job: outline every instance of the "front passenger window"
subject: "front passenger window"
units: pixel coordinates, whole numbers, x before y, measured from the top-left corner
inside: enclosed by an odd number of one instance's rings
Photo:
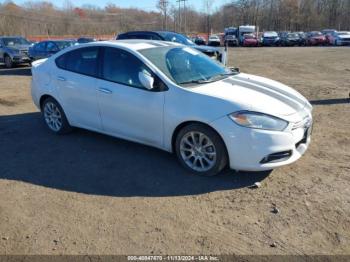
[[[117,48],[106,47],[104,50],[104,54],[102,74],[103,78],[106,80],[130,86],[140,88],[144,88],[142,84],[140,83],[138,75],[141,71],[145,70],[149,71],[145,65],[136,57],[128,52]]]

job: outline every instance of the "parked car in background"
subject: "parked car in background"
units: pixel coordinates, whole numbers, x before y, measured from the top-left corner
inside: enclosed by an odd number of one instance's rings
[[[280,39],[277,33],[277,32],[272,31],[268,31],[263,33],[261,42],[263,46],[278,46],[280,43]]]
[[[87,46],[79,45],[71,47],[47,59],[33,62],[32,73],[33,77],[31,91],[34,103],[41,110],[43,120],[49,130],[56,134],[66,134],[74,126],[148,145],[176,154],[181,165],[194,174],[209,176],[216,175],[226,167],[236,170],[258,171],[269,170],[295,162],[307,151],[311,141],[312,119],[312,107],[308,100],[295,90],[281,83],[266,78],[238,72],[225,67],[195,49],[188,46],[151,40],[123,40],[91,43]]]
[[[194,37],[192,38],[192,42],[193,42],[198,45],[206,45],[206,41],[203,37],[199,36]]]
[[[221,41],[219,36],[215,35],[211,35],[208,40],[208,45],[211,46],[219,46],[221,45]]]
[[[68,40],[46,40],[48,41],[43,41],[35,44],[31,47],[29,49],[29,56],[32,62],[39,59],[46,58],[56,53],[65,48],[72,46],[76,44],[76,41]]]
[[[350,45],[350,32],[344,31],[337,32],[337,31],[332,33],[328,35],[329,39],[329,44],[332,45],[341,46],[346,45]]]
[[[337,31],[335,30],[330,32],[324,33],[324,34],[326,38],[326,43],[329,45],[334,45],[335,40]]]
[[[188,37],[181,34],[175,32],[165,31],[132,31],[128,32],[119,34],[116,38],[118,40],[134,39],[155,40],[174,42],[181,44],[186,45],[202,52],[210,57],[219,61],[220,62],[224,62],[225,58],[223,52],[219,49],[214,47],[206,46],[202,46],[198,45],[191,41]]]
[[[278,36],[281,38],[279,39],[286,38],[289,33],[292,33],[289,31],[281,31],[283,32],[278,32]]]
[[[244,36],[246,34],[252,34],[256,33],[256,26],[246,25],[241,25],[243,26],[239,26],[237,34],[238,36],[239,43],[240,45],[243,44]]]
[[[238,29],[233,27],[228,27],[230,28],[225,28],[224,39],[224,46],[238,46],[239,44],[239,40],[237,39]]]
[[[81,37],[77,39],[77,43],[80,44],[92,42],[95,42],[96,40],[97,39],[86,37]]]
[[[243,37],[243,41],[242,46],[247,47],[257,47],[259,46],[259,42],[258,39],[255,34],[245,34]]]
[[[306,45],[307,35],[306,33],[302,32],[297,32],[300,38],[301,45],[304,46]]]
[[[18,36],[2,36],[4,37],[0,37],[0,62],[4,63],[6,68],[11,68],[15,65],[17,64],[30,63],[30,59],[28,55],[28,51],[31,44],[28,40],[22,37]]]
[[[317,31],[312,31],[314,32],[310,32],[307,34],[306,45],[310,46],[321,45],[325,45],[327,44],[327,40],[325,36],[321,32]]]
[[[329,46],[330,45],[332,40],[331,39],[332,34],[338,31],[334,29],[325,29],[320,32],[326,37],[326,42]]]
[[[298,33],[287,33],[289,34],[282,35],[280,38],[280,45],[285,46],[300,46],[302,45],[302,41],[301,38]]]

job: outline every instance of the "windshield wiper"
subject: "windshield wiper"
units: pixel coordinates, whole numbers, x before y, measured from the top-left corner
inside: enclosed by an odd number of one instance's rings
[[[179,83],[180,84],[189,84],[193,83],[198,84],[202,84],[212,82],[210,81],[201,79],[199,80],[195,80],[187,81]]]
[[[236,75],[239,73],[237,72],[231,72],[227,73],[223,73],[213,76],[206,81],[211,82],[212,82],[220,80],[223,78],[230,76]]]
[[[181,84],[193,84],[191,83],[198,84],[202,84],[214,82],[219,80],[223,77],[229,76],[236,75],[239,73],[237,72],[229,72],[227,73],[222,73],[211,77],[207,79],[204,79],[194,80],[178,83]]]

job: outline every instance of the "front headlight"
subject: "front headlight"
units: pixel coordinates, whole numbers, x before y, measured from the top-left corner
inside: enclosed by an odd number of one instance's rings
[[[287,127],[289,123],[286,121],[279,118],[261,113],[256,112],[244,111],[239,111],[241,112],[236,112],[229,115],[230,118],[237,124],[241,126],[249,128],[260,129],[278,131],[282,131]]]

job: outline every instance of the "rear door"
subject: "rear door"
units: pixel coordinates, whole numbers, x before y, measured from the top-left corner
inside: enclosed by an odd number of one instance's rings
[[[53,77],[54,84],[58,89],[60,101],[69,121],[72,125],[93,130],[101,130],[101,121],[97,101],[97,94],[96,87],[98,71],[98,60],[100,48],[95,46],[76,49],[66,53],[56,59],[57,70],[54,79]]]

